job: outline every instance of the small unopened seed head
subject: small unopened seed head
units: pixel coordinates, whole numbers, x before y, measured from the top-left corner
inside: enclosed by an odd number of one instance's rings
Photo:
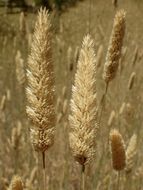
[[[126,162],[125,148],[123,139],[121,135],[118,130],[115,129],[111,131],[110,134],[110,142],[112,157],[112,162],[113,168],[117,171],[123,170],[125,168]]]

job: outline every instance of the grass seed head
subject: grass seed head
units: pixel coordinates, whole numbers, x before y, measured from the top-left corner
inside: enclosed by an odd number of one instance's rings
[[[93,41],[89,35],[88,35],[84,38],[81,50],[79,56],[79,58],[77,66],[77,70],[75,76],[75,80],[74,84],[72,88],[72,97],[70,107],[71,105],[71,113],[69,119],[71,129],[70,134],[70,146],[74,156],[75,160],[79,162],[82,166],[83,165],[87,163],[94,158],[95,154],[95,148],[96,142],[95,144],[96,137],[97,117],[96,108],[97,110],[96,89],[96,62],[94,50],[94,46]]]
[[[55,111],[55,90],[54,75],[52,59],[51,38],[52,37],[51,30],[51,24],[50,17],[47,10],[41,8],[38,14],[37,21],[36,20],[35,28],[31,50],[31,53],[28,60],[27,81],[28,81],[27,94],[28,105],[27,108],[27,113],[32,122],[33,122],[34,126],[31,130],[31,139],[35,149],[43,152],[49,148],[53,144],[54,140],[55,122],[56,124]]]
[[[18,176],[14,176],[11,182],[10,186],[10,190],[23,190],[23,186],[21,178]]]
[[[121,56],[121,50],[123,42],[124,35],[125,31],[125,11],[122,10],[117,12],[114,19],[114,23],[112,33],[111,35],[109,44],[107,53],[105,65],[104,64],[103,78],[107,83],[111,81],[115,76],[118,68],[120,56]]]
[[[125,168],[126,162],[125,148],[123,139],[121,135],[118,130],[114,129],[110,132],[110,142],[112,157],[112,162],[113,168],[117,171],[123,170]]]

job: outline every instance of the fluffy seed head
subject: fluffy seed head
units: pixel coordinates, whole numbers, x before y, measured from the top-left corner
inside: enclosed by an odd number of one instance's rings
[[[70,136],[70,146],[74,156],[75,160],[79,162],[82,165],[86,164],[91,160],[92,160],[95,155],[95,139],[97,123],[97,115],[96,111],[97,107],[96,96],[96,80],[95,82],[96,74],[96,64],[93,41],[89,35],[88,35],[84,38],[81,50],[79,56],[79,58],[77,66],[77,70],[75,76],[75,80],[74,85],[72,88],[72,97],[70,107],[71,105],[71,113],[69,117],[70,127],[71,127]]]
[[[125,31],[125,11],[121,10],[120,12],[119,10],[115,16],[113,28],[112,33],[111,35],[107,53],[105,65],[104,64],[103,78],[107,83],[111,81],[115,76],[118,68],[120,56],[121,56],[121,51],[123,40],[124,35]]]
[[[12,190],[23,190],[23,187],[21,179],[19,176],[14,176],[11,182],[10,187],[9,189]]]
[[[54,78],[51,47],[51,24],[48,12],[44,9],[40,9],[38,15],[32,42],[31,53],[29,57],[28,63],[27,78],[28,83],[27,92],[27,97],[28,103],[27,110],[27,114],[34,124],[34,126],[31,130],[31,139],[34,146],[35,150],[44,152],[46,150],[53,144],[55,127],[55,112],[54,105],[55,95],[54,90],[55,92]]]
[[[124,142],[122,137],[120,133],[115,129],[111,131],[110,134],[110,143],[111,147],[112,159],[112,164],[114,169],[118,171],[123,170],[125,167],[126,161],[125,163],[126,159],[125,152]]]

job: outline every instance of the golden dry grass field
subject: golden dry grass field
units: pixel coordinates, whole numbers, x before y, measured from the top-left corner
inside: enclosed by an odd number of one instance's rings
[[[26,107],[27,103],[25,89],[27,85],[26,73],[32,40],[32,35],[34,31],[34,25],[37,17],[36,13],[27,13],[24,15],[17,10],[10,14],[6,14],[5,9],[0,7],[0,190],[100,190],[143,190],[143,120],[143,17],[143,0],[118,0],[118,7],[114,7],[111,0],[85,0],[77,3],[76,5],[65,10],[60,14],[54,10],[50,12],[52,24],[52,57],[54,65],[54,71],[56,87],[56,99],[55,103],[56,115],[56,130],[53,146],[45,152],[46,158],[45,162],[46,164],[45,188],[43,180],[44,176],[42,161],[42,153],[34,151],[30,139],[30,129],[33,125],[26,113]],[[69,136],[70,126],[68,118],[70,113],[70,107],[71,91],[75,73],[83,38],[89,32],[94,40],[97,66],[96,71],[96,79],[97,109],[100,103],[105,90],[105,82],[102,76],[111,33],[116,12],[121,9],[124,9],[126,13],[125,22],[125,32],[118,70],[114,79],[110,82],[106,95],[98,131],[96,137],[96,150],[95,159],[85,166],[84,181],[81,172],[81,166],[74,158],[69,146]],[[112,156],[109,137],[111,129],[117,129],[124,140],[124,147],[126,154],[126,166],[120,171],[113,170],[112,161]],[[20,176],[24,187],[13,186],[11,181],[14,175]],[[131,145],[129,157],[126,152]],[[118,144],[116,150],[118,153]],[[130,81],[132,76],[133,80]]]

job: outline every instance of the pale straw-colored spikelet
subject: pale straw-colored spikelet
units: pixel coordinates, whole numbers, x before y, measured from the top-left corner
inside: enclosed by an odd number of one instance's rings
[[[30,179],[29,180],[31,184],[32,184],[35,179],[36,175],[38,171],[38,168],[36,167],[34,167],[30,175]]]
[[[53,144],[54,140],[55,125],[56,121],[55,110],[55,86],[53,66],[52,59],[51,39],[52,35],[51,30],[51,24],[50,17],[47,10],[41,8],[38,13],[37,22],[36,22],[32,45],[31,49],[31,53],[28,60],[27,81],[28,81],[27,94],[27,99],[29,104],[27,107],[27,113],[34,125],[31,129],[31,140],[33,144],[36,151],[40,151],[44,152]]]
[[[7,95],[3,95],[0,103],[0,111],[4,111],[6,104],[6,99],[7,101],[6,96]]]
[[[20,13],[19,24],[19,29],[22,36],[26,35],[26,21],[24,12],[22,12]]]
[[[110,142],[112,157],[112,165],[114,170],[119,171],[124,169],[126,164],[125,146],[124,143],[123,139],[121,135],[118,130],[114,129],[112,131],[111,129],[110,136]]]
[[[13,53],[14,55],[17,49],[17,45],[18,39],[16,35],[13,39]],[[23,42],[23,41],[22,40],[22,42]]]
[[[102,59],[103,51],[103,45],[101,44],[98,49],[96,58],[97,62],[97,68],[101,66]]]
[[[66,114],[67,113],[68,105],[68,100],[66,98],[63,103],[63,107],[62,110],[63,114]]]
[[[11,93],[10,89],[7,88],[6,91],[6,97],[9,102],[11,99]]]
[[[96,61],[95,57],[93,40],[91,39],[90,35],[88,35],[84,38],[81,50],[79,55],[79,59],[77,65],[77,69],[76,71],[74,84],[72,88],[72,96],[70,105],[71,107],[71,113],[69,117],[70,128],[71,128],[69,139],[70,143],[70,147],[73,153],[73,155],[76,161],[77,161],[82,165],[84,165],[94,158],[96,150],[95,148],[96,142],[97,119],[97,115],[96,108],[97,110],[96,89]]]
[[[79,58],[79,48],[80,47],[76,46],[74,54],[74,64],[77,63],[77,62]]]
[[[134,159],[136,155],[137,149],[137,135],[135,134],[134,133],[130,140],[126,151],[126,166],[125,171],[128,173],[130,173],[133,167],[134,163]]]
[[[59,111],[61,107],[62,101],[61,97],[58,97],[56,103],[56,107],[57,113]]]
[[[102,190],[100,189],[104,190],[108,190],[109,189],[109,185],[111,180],[111,178],[109,174],[108,173],[105,177],[98,181],[100,182],[98,184],[96,190]]]
[[[21,178],[18,176],[14,176],[12,180],[10,185],[9,190],[23,190],[23,186]]]
[[[66,97],[66,92],[67,94],[66,90],[67,92],[67,87],[65,85],[62,89],[62,98],[65,99]]]
[[[134,72],[132,72],[129,79],[128,84],[128,90],[131,90],[133,87],[136,75],[136,73]]]
[[[142,180],[143,174],[143,164],[141,164],[136,170],[134,174],[135,179],[136,178],[140,178],[140,176]]]
[[[112,110],[109,117],[107,125],[110,127],[113,123],[116,117],[116,114],[114,110]]]
[[[132,66],[135,66],[136,63],[138,58],[138,53],[139,49],[137,45],[135,49],[136,50],[134,50],[132,62]]]
[[[17,121],[17,126],[12,129],[11,140],[11,144],[14,149],[19,149],[20,142],[21,136],[22,132],[21,134],[22,126],[22,125],[20,121]]]
[[[125,31],[125,11],[123,10],[117,12],[114,19],[114,23],[112,33],[111,35],[107,53],[105,65],[104,64],[103,78],[107,84],[109,82],[113,79],[114,79],[118,68],[120,56],[121,56],[121,50],[123,42],[124,35]]]
[[[68,71],[72,71],[73,65],[72,53],[72,49],[71,46],[69,46],[67,52],[67,59]]]
[[[19,85],[23,85],[25,82],[25,72],[24,65],[24,61],[21,56],[21,52],[18,50],[15,57],[16,71],[16,75],[17,83],[18,81]]]
[[[126,104],[127,103],[123,102],[119,110],[119,114],[122,115],[124,111],[125,110]]]
[[[58,112],[57,118],[57,122],[56,123],[58,124],[62,121],[63,115],[61,112],[59,114]]]
[[[38,170],[38,168],[36,167],[34,167],[31,172],[30,176],[27,180],[26,182],[26,186],[28,189],[32,187],[33,184],[37,174]]]

